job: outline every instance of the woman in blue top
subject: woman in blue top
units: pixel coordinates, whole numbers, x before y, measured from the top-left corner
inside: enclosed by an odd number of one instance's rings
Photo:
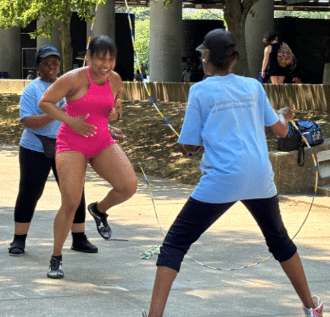
[[[25,250],[25,243],[27,235],[37,203],[41,196],[51,168],[58,183],[58,180],[55,164],[55,138],[61,122],[54,120],[40,110],[38,106],[40,100],[46,90],[56,81],[60,65],[60,55],[56,48],[48,45],[40,48],[37,53],[36,58],[36,62],[40,77],[28,84],[24,90],[20,100],[20,120],[25,127],[20,142],[19,156],[20,168],[20,180],[19,191],[14,212],[15,230],[14,239],[9,248],[9,254],[15,256],[23,255]],[[94,253],[98,252],[98,248],[89,242],[85,234],[85,199],[83,193],[81,201],[76,213],[74,223],[72,227],[72,234],[73,238],[72,249],[78,251],[90,253]],[[65,99],[63,99],[56,105],[64,111]]]
[[[288,108],[284,113],[284,117],[280,120],[271,105],[262,86],[257,80],[234,75],[231,70],[238,57],[235,38],[231,33],[220,29],[215,29],[206,35],[203,43],[197,49],[201,54],[204,72],[208,77],[204,80],[193,85],[190,91],[185,119],[178,142],[183,154],[194,154],[203,144],[204,153],[201,163],[202,175],[198,184],[169,230],[161,247],[157,263],[157,270],[149,314],[143,311],[143,316],[156,317],[162,316],[171,286],[180,268],[181,262],[192,244],[221,216],[239,200],[243,203],[256,220],[265,238],[269,250],[279,262],[293,285],[304,306],[305,316],[322,316],[323,305],[319,303],[319,298],[311,296],[302,265],[295,245],[289,237],[282,221],[271,164],[269,160],[264,126],[269,126],[276,135],[284,137],[288,130],[288,121],[293,118],[293,113]]]

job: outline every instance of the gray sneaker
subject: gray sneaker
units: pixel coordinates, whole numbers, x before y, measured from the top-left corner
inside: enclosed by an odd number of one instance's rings
[[[96,203],[92,203],[88,205],[88,210],[93,217],[96,223],[97,230],[102,237],[107,240],[111,238],[112,231],[107,221],[107,219],[108,215],[106,214],[100,213],[100,212],[96,210]]]
[[[48,270],[47,275],[48,278],[57,279],[61,279],[64,277],[64,273],[62,269],[62,260],[59,260],[52,256],[50,261],[50,265]]]

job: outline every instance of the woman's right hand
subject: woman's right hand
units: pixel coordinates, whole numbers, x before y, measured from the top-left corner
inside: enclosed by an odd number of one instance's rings
[[[86,123],[84,120],[89,117],[89,114],[82,116],[72,117],[72,119],[69,125],[74,131],[81,135],[85,137],[93,136],[96,132],[97,127],[91,124]]]

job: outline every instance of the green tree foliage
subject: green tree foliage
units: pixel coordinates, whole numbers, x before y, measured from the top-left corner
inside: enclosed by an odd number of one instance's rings
[[[55,22],[59,22],[60,27],[59,30],[62,49],[63,71],[66,72],[72,69],[72,53],[70,29],[70,22],[73,11],[76,11],[79,17],[90,22],[93,18],[93,13],[96,3],[105,4],[106,0],[21,0],[0,0],[0,27],[4,29],[14,27],[26,27],[30,22],[44,18],[45,22],[41,25],[38,28],[35,32],[31,33],[31,37],[51,37]]]
[[[274,18],[294,17],[300,18],[313,19],[325,19],[328,15],[329,17],[329,12],[315,12],[307,11],[309,12],[303,11],[275,11],[274,14]]]
[[[184,9],[183,12],[183,20],[224,20],[223,12],[222,10],[208,9]]]
[[[135,18],[134,36],[136,52],[139,60],[139,64],[149,65],[149,54],[150,32],[150,8],[140,7],[134,7],[129,9],[130,14],[134,14]],[[119,7],[115,9],[117,13],[125,13],[127,12],[125,7]],[[137,69],[137,62],[138,61],[134,60],[134,69]]]
[[[150,20],[146,19],[147,20],[138,21],[135,25],[135,46],[139,60],[140,64],[149,65],[149,53],[150,31]],[[136,65],[135,70],[137,67]]]
[[[130,13],[135,15],[135,45],[140,65],[142,64],[149,65],[149,60],[150,26],[150,8],[140,7],[136,7],[132,8],[129,8]],[[183,9],[183,20],[214,20],[223,19],[223,10],[195,9]],[[115,9],[117,13],[126,13],[126,7],[119,7]],[[137,64],[135,60],[134,69],[137,69]]]

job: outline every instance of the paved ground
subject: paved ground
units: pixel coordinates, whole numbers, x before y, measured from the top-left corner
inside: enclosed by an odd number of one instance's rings
[[[89,239],[100,248],[98,254],[84,254],[70,250],[71,240],[69,236],[63,252],[65,278],[61,280],[47,279],[46,274],[52,249],[52,228],[54,216],[59,206],[60,198],[55,179],[51,176],[37,208],[27,240],[26,253],[22,258],[9,257],[7,248],[13,237],[13,212],[18,186],[18,155],[16,147],[1,147],[0,152],[0,192],[0,316],[34,316],[80,316],[141,317],[141,308],[148,309],[155,271],[156,255],[148,260],[140,260],[140,253],[154,245],[161,243],[163,237],[157,223],[151,201],[142,175],[137,194],[127,202],[111,210],[109,218],[113,231],[113,240],[105,241],[96,232],[94,221],[87,214],[86,231]],[[287,317],[302,316],[300,302],[277,262],[272,259],[250,268],[233,271],[212,270],[199,265],[189,259],[185,259],[180,273],[173,286],[164,317],[211,317],[215,316],[236,317],[278,316]],[[236,268],[261,260],[269,255],[257,226],[241,204],[237,204],[211,228],[189,252],[190,256],[210,266],[225,268]],[[317,198],[306,224],[295,240],[298,246],[313,294],[319,295],[325,304],[324,317],[330,317],[330,214],[329,210],[330,198]],[[192,190],[192,187],[164,179],[149,177],[155,199],[156,209],[162,226],[166,231]],[[311,197],[293,196],[282,200],[281,206],[284,220],[291,235],[297,231],[306,215]],[[88,203],[101,199],[108,191],[108,185],[89,170],[86,181],[86,197]]]

